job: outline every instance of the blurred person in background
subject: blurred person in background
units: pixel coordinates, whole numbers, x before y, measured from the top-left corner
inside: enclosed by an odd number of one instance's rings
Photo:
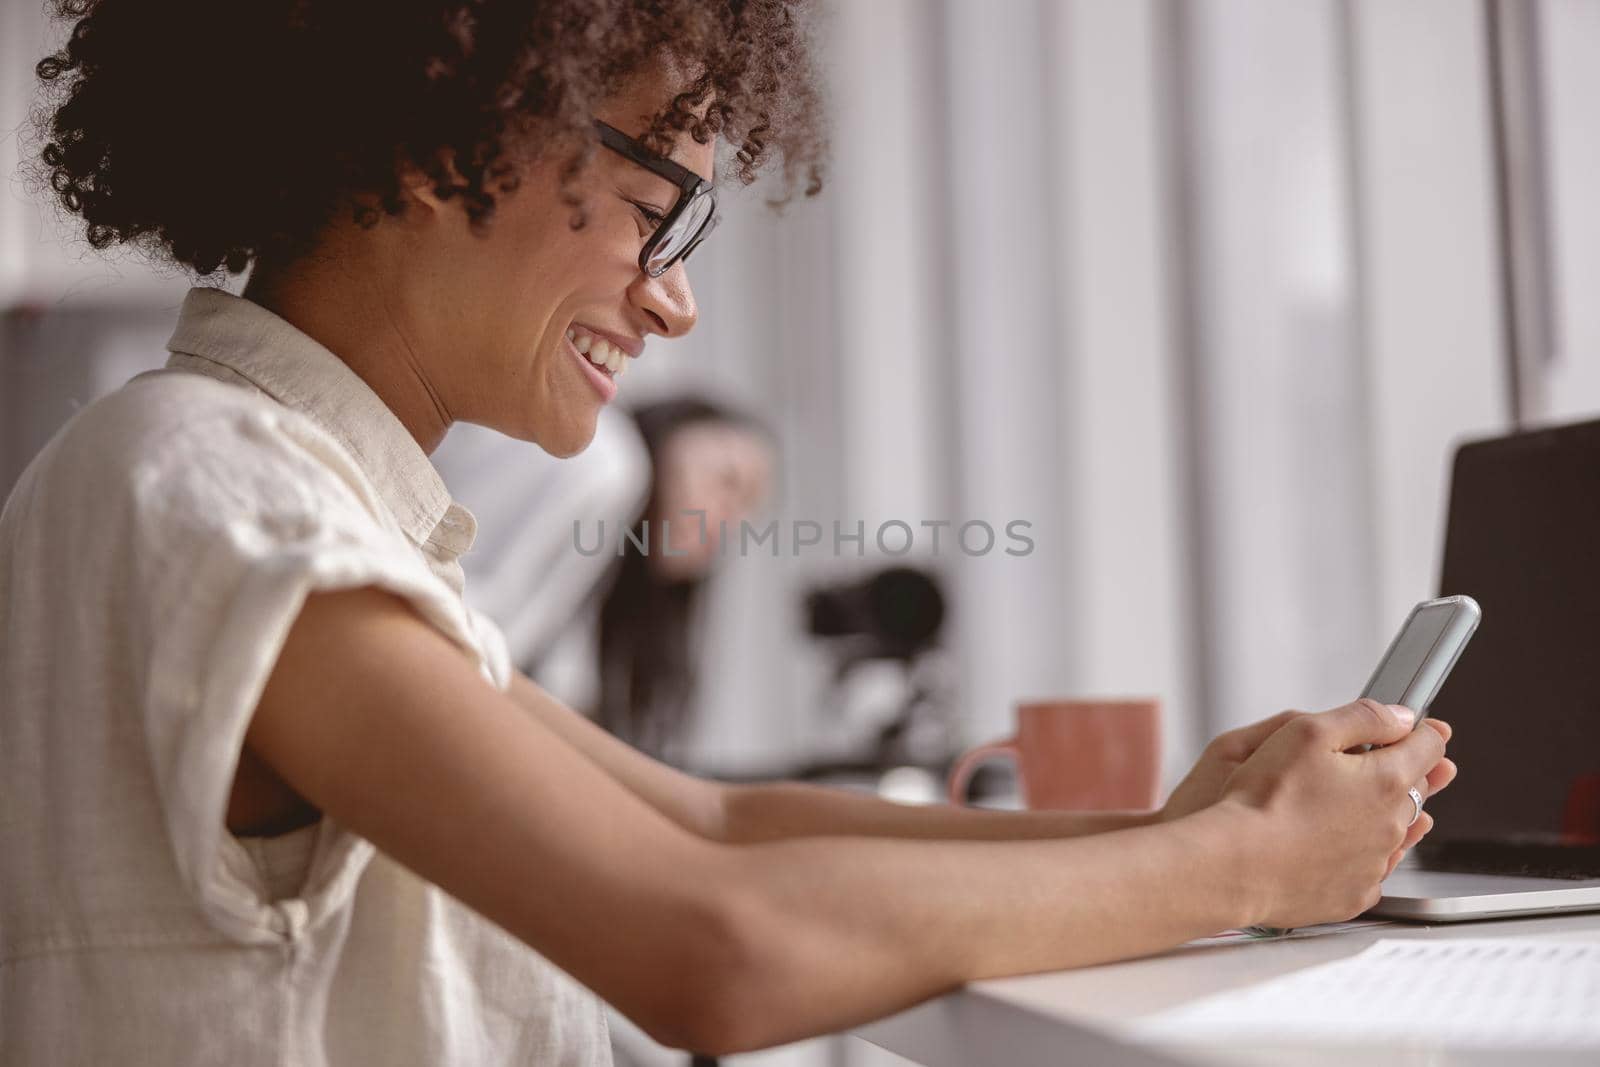
[[[464,423],[455,426],[431,458],[457,501],[470,509],[478,521],[478,534],[463,560],[466,601],[493,619],[504,634],[512,662],[544,688],[639,750],[680,767],[685,763],[705,587],[723,551],[724,530],[737,546],[740,526],[771,492],[776,446],[769,430],[755,418],[704,396],[682,394],[626,409],[610,406],[601,411],[593,443],[578,456],[559,460],[503,435]]]
[[[513,669],[498,627],[464,602],[461,560],[477,533],[473,513],[453,500],[428,458],[455,421],[476,423],[565,457],[582,451],[646,335],[683,336],[698,318],[684,260],[714,224],[718,149],[738,150],[721,176],[749,183],[769,161],[807,193],[820,188],[824,129],[804,12],[787,0],[461,2],[61,0],[69,42],[41,63],[47,184],[97,247],[130,242],[199,275],[250,271],[243,295],[196,287],[180,309],[167,363],[80,410],[25,468],[0,516],[0,1061],[22,1064],[609,1064],[603,998],[660,1043],[712,1054],[770,1047],[882,1017],[973,980],[1133,957],[1240,924],[1294,926],[1351,917],[1377,900],[1379,882],[1431,825],[1411,802],[1451,781],[1444,723],[1413,731],[1405,710],[1362,701],[1318,714],[1288,712],[1218,738],[1158,812],[1101,813],[908,807],[856,792],[784,782],[728,786],[682,773],[612,737]]]
[[[636,536],[621,539],[623,556],[616,564],[600,607],[598,637],[599,688],[595,716],[606,729],[642,751],[680,767],[685,763],[700,634],[704,626],[702,597],[713,569],[728,547],[740,545],[740,527],[769,495],[774,474],[776,445],[768,429],[752,417],[698,396],[681,396],[646,404],[633,412],[650,457],[653,472],[648,500],[629,526]]]

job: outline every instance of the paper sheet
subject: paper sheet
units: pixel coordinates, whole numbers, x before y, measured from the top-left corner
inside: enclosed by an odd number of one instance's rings
[[[1235,991],[1217,994],[1137,1021],[1134,1025],[1142,1038],[1155,1041],[1277,1041],[1362,1044],[1408,1042],[1457,1047],[1600,1048],[1600,942],[1484,938],[1440,941],[1383,939],[1357,955]]]

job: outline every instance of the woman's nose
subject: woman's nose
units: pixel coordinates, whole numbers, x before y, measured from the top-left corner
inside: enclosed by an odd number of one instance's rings
[[[697,321],[698,311],[689,282],[684,262],[680,260],[660,276],[652,278],[642,272],[635,284],[634,300],[650,317],[657,332],[666,337],[679,337],[690,331]]]

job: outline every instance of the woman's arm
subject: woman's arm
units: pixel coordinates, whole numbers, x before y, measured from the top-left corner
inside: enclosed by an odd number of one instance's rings
[[[1148,825],[1160,819],[1159,811],[1076,812],[987,810],[942,804],[910,805],[889,801],[868,793],[808,783],[783,781],[724,786],[721,840],[731,844],[747,844],[807,836],[834,835],[953,840],[1012,840],[1065,838]]]
[[[684,829],[703,838],[729,844],[747,844],[788,838],[821,835],[990,840],[1067,837],[1146,824],[1158,816],[1153,812],[1070,813],[1066,812],[1021,812],[958,808],[949,805],[907,806],[848,789],[788,781],[731,785],[690,775],[642,753],[552,697],[522,673],[514,674],[508,695],[543,725],[563,738],[633,793]]]
[[[576,749],[639,798],[686,831],[706,840],[725,840],[726,785],[687,774],[634,748],[580,713],[565,705],[519,671],[514,673],[507,695],[534,719]]]
[[[1444,744],[1434,731],[1364,730],[1358,740],[1395,743],[1327,771],[1318,765],[1355,740],[1296,729],[1298,742],[1318,742],[1317,754],[1260,755],[1257,773],[1237,776],[1251,794],[1170,823],[1059,841],[934,841],[819,836],[733,847],[687,832],[485,681],[460,650],[389,593],[368,589],[310,596],[287,638],[248,731],[248,745],[315,806],[526,942],[667,1044],[716,1054],[765,1047],[878,1018],[976,978],[1061,968],[1153,951],[1197,935],[1253,921],[1289,925],[1354,915],[1376,886],[1412,806],[1404,790],[1437,756]]]
[[[1308,712],[1288,711],[1217,736],[1207,747],[1161,809],[1149,811],[1080,812],[978,810],[947,805],[905,806],[863,793],[796,782],[777,782],[723,787],[720,839],[735,845],[821,834],[936,839],[1011,840],[1071,837],[1167,822],[1202,810],[1220,800],[1230,776],[1276,732]],[[1447,758],[1428,775],[1429,790],[1436,792],[1448,785],[1457,771]],[[1446,723],[1430,719],[1430,725],[1448,742],[1452,732]]]

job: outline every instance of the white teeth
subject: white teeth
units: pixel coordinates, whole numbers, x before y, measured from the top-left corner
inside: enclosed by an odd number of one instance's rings
[[[577,350],[588,358],[591,363],[610,372],[614,376],[618,376],[622,373],[628,358],[627,354],[614,344],[603,338],[572,328],[567,331],[567,336]]]

